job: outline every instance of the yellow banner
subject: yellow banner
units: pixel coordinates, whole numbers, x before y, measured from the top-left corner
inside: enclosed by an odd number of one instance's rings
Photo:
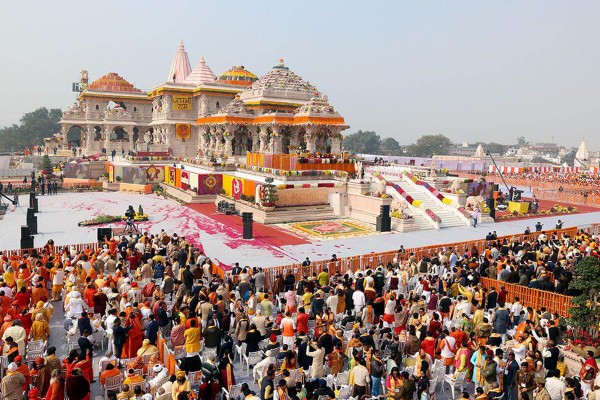
[[[172,96],[172,105],[174,110],[192,110],[192,97],[188,96],[174,96],[176,95]]]
[[[176,136],[179,138],[183,139],[187,139],[190,137],[191,133],[191,125],[189,124],[176,124]]]

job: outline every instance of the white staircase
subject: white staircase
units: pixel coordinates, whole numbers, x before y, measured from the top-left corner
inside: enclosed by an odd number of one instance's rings
[[[394,183],[402,187],[405,192],[415,200],[418,200],[422,202],[421,209],[429,209],[435,213],[441,220],[439,227],[442,228],[457,226],[466,226],[465,222],[452,211],[447,208],[439,201],[435,200],[429,195],[423,191],[416,185],[412,185],[404,181]]]

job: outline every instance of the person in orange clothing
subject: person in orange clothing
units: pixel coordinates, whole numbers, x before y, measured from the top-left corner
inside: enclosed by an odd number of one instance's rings
[[[113,236],[112,238],[111,236],[110,241],[106,235],[105,237],[105,243],[108,245],[110,253],[113,255],[116,255],[116,251],[118,243],[117,242]]]
[[[140,318],[136,312],[131,307],[125,309],[127,321],[125,325],[126,327],[130,326],[132,327],[129,331],[127,336],[127,340],[123,347],[122,358],[132,358],[136,357],[138,349],[142,346],[143,338],[143,331],[142,324]]]
[[[127,372],[127,376],[123,382],[123,385],[130,385],[142,382],[145,380],[142,376],[136,374],[134,369],[130,368]]]
[[[65,396],[64,392],[65,388],[65,379],[61,375],[59,370],[52,371],[50,386],[46,395],[45,400],[64,400]]]
[[[105,385],[106,381],[106,379],[112,377],[117,376],[121,374],[121,371],[112,364],[108,364],[105,369],[100,375],[100,381],[103,387]]]
[[[17,372],[20,372],[25,378],[25,383],[23,386],[23,390],[25,391],[29,388],[30,382],[30,374],[27,365],[23,364],[22,361],[22,357],[19,355],[15,357],[14,362],[16,363],[17,367]]]
[[[44,287],[44,283],[41,282],[40,281],[32,291],[31,296],[31,304],[37,304],[39,301],[46,302],[49,296],[48,290]],[[45,282],[47,281],[42,281]]]
[[[97,292],[96,287],[95,289],[94,284],[88,284],[84,292],[84,299],[86,303],[90,308],[94,306],[94,302],[93,300],[94,296]]]
[[[74,369],[79,368],[82,372],[83,376],[88,380],[88,382],[92,383],[96,382],[93,379],[93,367],[89,360],[86,357],[86,356],[85,352],[81,352],[78,357],[78,361],[75,364]]]

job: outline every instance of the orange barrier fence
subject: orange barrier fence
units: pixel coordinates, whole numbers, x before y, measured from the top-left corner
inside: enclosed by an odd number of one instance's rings
[[[600,207],[600,196],[593,194],[587,194],[585,189],[559,191],[555,189],[543,189],[535,188],[533,191],[534,196],[541,200],[555,201],[563,203],[593,207]]]
[[[376,253],[372,253],[344,258],[334,262],[328,261],[315,261],[309,266],[303,266],[300,264],[295,264],[266,268],[266,276],[268,284],[272,284],[278,274],[286,274],[292,270],[297,279],[306,275],[310,276],[314,273],[320,272],[324,268],[328,268],[331,274],[338,272],[345,272],[350,269],[354,271],[367,267],[374,267],[380,264],[386,265],[396,257],[400,262],[408,258],[412,252],[418,260],[422,258],[426,255],[430,256],[450,247],[454,248],[459,254],[476,248],[479,253],[482,253],[486,248],[488,241],[484,240],[470,241],[451,243],[405,249],[405,253],[399,253],[395,250],[386,252]],[[499,237],[500,240],[505,239],[509,240],[513,238],[520,241],[537,238],[542,233],[550,234],[555,232],[561,235],[566,234],[573,237],[578,231],[577,227],[571,227],[558,230],[540,232],[533,232],[528,235],[522,234],[510,235]]]
[[[562,183],[553,181],[549,182],[545,181],[537,181],[529,179],[513,178],[509,176],[503,175],[504,179],[509,186],[521,186],[534,188],[551,189],[557,189],[561,187],[565,190],[586,190],[586,188],[576,184]],[[503,184],[499,175],[487,174],[486,180],[499,184],[502,188]],[[476,179],[481,178],[481,174],[475,174],[463,173],[457,172],[460,177]]]
[[[494,286],[497,290],[503,285],[507,292],[507,302],[514,302],[515,297],[519,297],[521,304],[526,307],[532,307],[535,311],[545,307],[549,312],[558,314],[561,316],[568,316],[571,305],[571,297],[564,295],[537,289],[534,289],[519,285],[505,282],[488,278],[481,278],[482,287],[489,289]]]

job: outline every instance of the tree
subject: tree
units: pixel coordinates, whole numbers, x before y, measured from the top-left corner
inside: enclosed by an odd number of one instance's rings
[[[380,149],[381,139],[379,135],[372,131],[364,131],[360,130],[345,137],[343,143],[345,149],[356,154],[380,154],[381,148]]]
[[[538,163],[549,164],[553,164],[553,162],[542,157],[538,156],[534,157],[531,160],[532,163]]]
[[[576,155],[575,151],[570,151],[570,152],[564,155],[561,159],[561,163],[566,163],[570,166],[574,166],[575,155]]]
[[[387,155],[399,155],[401,152],[401,147],[399,143],[396,139],[388,137],[383,139],[380,144],[380,150],[382,154]]]
[[[597,327],[600,320],[600,310],[599,306],[600,296],[600,260],[594,257],[585,257],[575,266],[575,277],[569,286],[569,291],[573,291],[579,294],[571,299],[573,306],[569,308],[570,319],[568,317],[568,322],[574,330],[575,337],[579,337],[583,336],[583,332],[590,328]]]
[[[26,147],[33,145],[41,145],[44,143],[43,138],[48,137],[61,130],[58,123],[62,116],[62,111],[59,109],[49,109],[42,107],[32,112],[26,113],[21,117],[19,126],[15,124],[0,128],[0,151],[21,151]]]
[[[521,136],[517,138],[517,146],[519,147],[523,147],[529,145],[529,142],[523,137],[525,136]]]
[[[53,171],[52,164],[49,156],[48,155],[44,155],[42,159],[42,164],[44,173],[47,174],[51,174]]]
[[[408,153],[413,156],[422,157],[430,157],[434,155],[446,155],[452,143],[445,135],[437,134],[439,135],[425,135],[419,138],[416,143],[409,146],[408,149]]]
[[[482,143],[483,146],[486,151],[488,151],[493,154],[498,154],[503,155],[507,150],[509,146],[498,143],[492,142],[488,143]]]

